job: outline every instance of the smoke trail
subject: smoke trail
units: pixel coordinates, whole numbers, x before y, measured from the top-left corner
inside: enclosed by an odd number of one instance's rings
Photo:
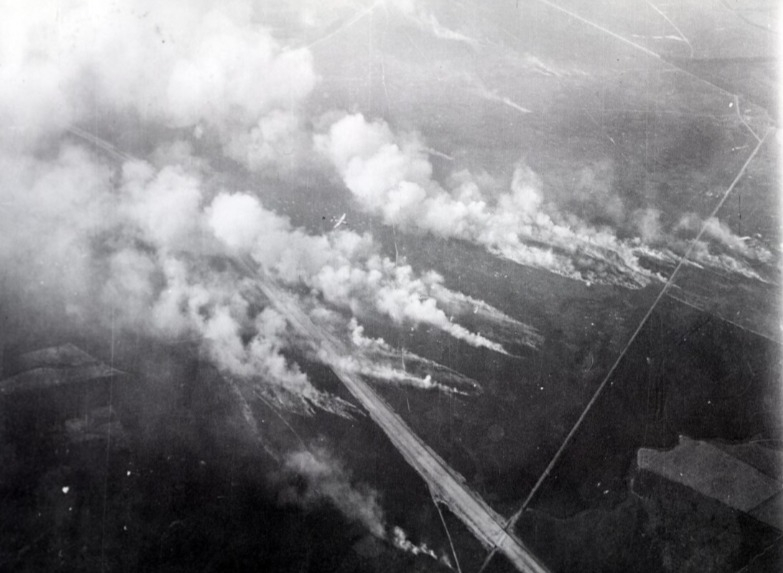
[[[255,197],[245,193],[220,193],[208,208],[208,224],[214,234],[229,248],[247,252],[272,275],[290,285],[303,284],[319,293],[326,302],[350,310],[354,313],[378,312],[398,323],[405,321],[432,326],[475,347],[484,347],[499,353],[507,353],[502,346],[451,321],[430,294],[432,287],[442,279],[432,272],[420,277],[407,265],[397,265],[389,259],[378,254],[370,237],[341,229],[334,230],[326,235],[315,236],[291,227],[288,220],[265,209]]]
[[[331,162],[362,209],[378,216],[387,224],[399,229],[432,233],[441,237],[462,239],[482,246],[491,253],[519,264],[543,269],[570,278],[590,283],[608,284],[634,289],[641,288],[660,278],[658,274],[642,265],[639,254],[652,254],[656,246],[640,242],[656,225],[649,213],[637,215],[637,221],[645,227],[636,239],[620,239],[612,228],[592,226],[573,214],[544,203],[541,180],[522,162],[515,167],[508,191],[492,198],[483,192],[476,179],[467,174],[455,178],[455,185],[448,190],[433,178],[433,169],[419,136],[411,133],[395,135],[384,121],[369,122],[360,114],[346,115],[332,124],[327,132],[314,137],[314,145]],[[704,252],[698,253],[698,262],[755,278],[760,276],[735,256],[769,260],[763,251],[752,252],[716,222],[707,236],[712,239],[712,246],[720,245],[732,252],[711,256]],[[599,189],[589,194],[590,201],[598,202],[616,220],[625,218],[623,207],[612,193]],[[666,247],[676,251],[676,241],[672,240],[656,258],[667,259]]]
[[[333,357],[323,356],[323,361],[330,364],[334,364],[345,371],[383,382],[389,382],[401,386],[406,386],[424,390],[435,390],[450,394],[469,395],[465,391],[434,380],[430,373],[423,376],[418,376],[394,367],[389,364],[354,356],[346,357]]]
[[[308,136],[302,129],[300,108],[318,81],[308,49],[288,49],[278,44],[265,28],[257,24],[257,7],[248,1],[232,0],[214,8],[204,3],[177,1],[161,3],[142,0],[130,4],[114,6],[99,1],[38,3],[32,8],[9,6],[0,25],[0,80],[5,88],[0,96],[0,118],[9,128],[0,135],[0,143],[32,148],[76,124],[98,117],[132,114],[151,125],[193,130],[218,140],[225,154],[255,169],[291,165],[292,154],[306,153]]]
[[[485,301],[437,285],[433,290],[433,295],[451,315],[457,315],[472,314],[503,332],[505,340],[514,341],[534,349],[539,349],[543,343],[544,337],[533,327],[523,323],[509,316],[498,309],[490,305]]]
[[[15,245],[31,242],[38,232],[58,233],[62,240],[46,245],[56,251],[28,253],[9,248],[5,254],[16,272],[36,271],[52,275],[40,283],[52,285],[85,320],[106,315],[94,306],[95,299],[117,310],[118,323],[166,339],[194,336],[201,340],[208,354],[224,372],[280,407],[309,415],[316,407],[344,416],[350,414],[350,406],[314,388],[303,371],[283,353],[293,346],[284,320],[271,309],[259,305],[241,287],[242,279],[228,269],[218,273],[203,256],[220,256],[221,242],[230,248],[247,247],[282,279],[293,286],[303,284],[319,293],[327,303],[355,312],[376,312],[398,321],[431,325],[469,343],[503,352],[503,347],[452,322],[429,293],[441,279],[433,273],[418,278],[410,267],[399,267],[377,254],[371,238],[340,230],[327,236],[312,236],[291,227],[287,220],[263,208],[258,200],[247,194],[217,193],[210,202],[200,174],[172,164],[158,170],[146,162],[134,159],[124,163],[118,173],[78,146],[65,145],[58,162],[12,161],[3,175],[19,193],[8,218],[7,235]],[[368,375],[422,387],[441,387],[424,373],[417,375],[361,360],[353,368]],[[31,266],[32,261],[47,263],[52,259],[84,261],[67,269]],[[56,179],[60,203],[46,202]],[[70,279],[79,285],[63,291]],[[103,235],[108,239],[96,243],[93,237]],[[34,221],[25,213],[36,212]]]
[[[379,493],[364,483],[357,482],[346,468],[336,457],[323,447],[311,447],[305,450],[300,450],[288,453],[284,458],[280,479],[289,479],[294,475],[304,479],[304,483],[297,481],[283,488],[280,494],[280,501],[285,504],[294,504],[305,507],[311,507],[325,501],[337,508],[348,518],[361,524],[374,536],[381,539],[388,539],[397,549],[415,555],[425,555],[440,562],[448,567],[453,568],[445,552],[439,557],[426,543],[416,544],[412,542],[402,528],[394,525],[388,533]]]
[[[239,399],[242,417],[253,435],[259,430],[252,412],[254,397],[278,408],[309,416],[319,409],[347,418],[357,411],[349,403],[317,387],[296,360],[304,351],[287,318],[260,297],[249,279],[231,263],[230,254],[247,251],[278,281],[297,292],[310,292],[321,306],[407,325],[427,325],[475,346],[503,352],[501,345],[452,321],[431,293],[441,279],[382,257],[372,238],[340,229],[325,236],[311,235],[265,207],[253,193],[233,193],[224,189],[225,179],[210,171],[215,150],[255,171],[270,169],[282,176],[308,169],[312,140],[304,110],[317,79],[310,50],[283,47],[259,21],[257,7],[246,1],[230,1],[217,7],[198,2],[141,0],[124,5],[68,0],[27,7],[8,5],[0,22],[0,119],[6,127],[0,134],[0,273],[5,297],[16,296],[41,315],[67,316],[74,328],[118,328],[165,343],[192,339],[227,380],[228,390]],[[286,467],[306,478],[307,490],[299,496],[307,502],[324,496],[379,537],[386,534],[376,493],[352,481],[342,466],[323,452],[290,454]],[[407,372],[369,359],[355,362],[358,371],[396,383],[459,391],[418,371]],[[157,148],[135,134],[147,133]],[[192,154],[203,146],[209,150],[200,157]]]
[[[314,448],[309,450],[292,452],[286,455],[283,466],[284,470],[305,478],[306,482],[304,488],[290,487],[282,492],[281,497],[283,502],[308,506],[322,499],[326,499],[332,503],[350,518],[362,524],[375,536],[381,538],[385,537],[385,519],[380,505],[378,492],[361,483],[355,483],[344,466],[323,448]]]
[[[454,569],[448,557],[443,553],[440,558],[425,542],[417,545],[408,539],[407,535],[402,528],[395,526],[392,531],[392,543],[399,549],[414,555],[425,555],[440,562],[451,569]]]
[[[367,122],[361,114],[353,114],[335,122],[327,134],[315,136],[315,146],[333,162],[348,188],[365,211],[380,215],[385,223],[405,229],[428,231],[439,236],[464,239],[481,245],[494,254],[521,264],[543,268],[562,275],[590,282],[602,282],[636,288],[647,285],[651,274],[640,267],[630,248],[623,245],[609,230],[595,229],[581,223],[568,226],[557,223],[542,210],[542,198],[538,190],[541,182],[522,164],[515,169],[510,191],[501,195],[492,203],[471,179],[464,180],[449,192],[432,178],[432,167],[417,136],[408,134],[397,139],[384,122]]]
[[[479,79],[472,79],[471,83],[475,86],[475,89],[479,96],[489,101],[500,103],[522,114],[528,114],[533,113],[531,109],[526,108],[511,100],[508,96],[500,95],[497,91],[488,89]]]
[[[714,217],[703,221],[696,213],[687,213],[666,225],[662,220],[663,214],[655,209],[645,209],[634,212],[631,220],[641,235],[634,245],[634,252],[642,259],[651,260],[668,268],[673,268],[693,242],[693,247],[685,264],[700,269],[707,268],[724,273],[739,275],[749,279],[770,283],[769,275],[775,258],[771,250],[764,245],[757,237],[740,237],[725,223]],[[694,243],[695,234],[704,226],[703,237]]]
[[[381,381],[396,383],[427,390],[437,390],[449,393],[468,395],[480,392],[480,386],[476,381],[458,373],[443,365],[420,356],[405,349],[398,350],[393,348],[381,338],[372,338],[365,335],[363,326],[359,325],[355,318],[351,318],[347,326],[350,331],[350,342],[356,350],[350,358],[342,361],[341,365],[350,371]]]

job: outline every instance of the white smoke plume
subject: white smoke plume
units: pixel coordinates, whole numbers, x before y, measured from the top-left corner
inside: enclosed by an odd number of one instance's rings
[[[475,49],[479,48],[481,44],[478,40],[462,32],[455,30],[443,25],[432,12],[428,12],[418,3],[414,0],[393,0],[391,3],[407,18],[414,24],[423,31],[430,34],[439,39],[450,41],[463,43]]]
[[[216,241],[210,246],[202,215],[203,191],[198,177],[179,168],[167,167],[157,173],[147,164],[135,161],[124,164],[119,186],[115,189],[113,239],[127,244],[108,256],[107,277],[101,297],[107,305],[116,308],[121,323],[141,328],[157,336],[170,337],[194,335],[202,340],[210,356],[226,374],[245,380],[256,391],[274,399],[278,405],[304,413],[312,413],[311,406],[343,415],[349,412],[347,404],[314,388],[299,367],[284,356],[290,337],[285,319],[273,309],[259,305],[242,285],[241,276],[228,272],[214,272],[197,256],[220,252]],[[193,250],[194,238],[199,242],[207,248]],[[106,264],[98,256],[95,265]]]
[[[475,395],[481,391],[481,387],[476,381],[453,370],[444,365],[416,354],[405,348],[394,348],[381,338],[375,338],[365,335],[363,327],[353,315],[349,320],[342,314],[320,305],[315,301],[301,300],[302,306],[310,307],[310,318],[323,329],[336,339],[342,341],[344,346],[352,350],[340,356],[335,356],[322,347],[315,348],[312,358],[327,365],[335,365],[343,370],[369,378],[377,382],[410,387],[423,390],[435,390],[450,394]]]
[[[416,134],[396,137],[383,121],[368,122],[361,114],[347,115],[330,126],[328,133],[315,136],[316,147],[329,158],[362,208],[381,217],[385,223],[405,229],[430,232],[439,236],[466,240],[483,246],[491,252],[520,264],[546,269],[561,275],[589,282],[598,282],[638,288],[650,283],[651,274],[640,266],[630,247],[623,243],[608,229],[593,228],[573,217],[569,221],[557,222],[542,209],[541,183],[529,168],[521,164],[515,170],[510,190],[494,199],[485,196],[474,181],[466,180],[454,189],[447,190],[434,180],[425,147]]]
[[[447,289],[438,284],[433,289],[433,295],[451,315],[460,315],[471,314],[488,325],[491,330],[496,333],[493,337],[497,339],[497,332],[501,332],[504,340],[527,346],[534,349],[539,349],[543,343],[544,337],[533,327],[511,317],[484,301],[458,292]]]
[[[309,506],[324,499],[328,500],[348,517],[362,524],[374,535],[379,538],[385,538],[386,529],[383,511],[380,505],[378,492],[361,483],[355,483],[347,469],[327,451],[321,447],[289,453],[285,458],[283,469],[305,478],[304,488],[289,488],[283,491],[281,495],[284,502]]]
[[[467,391],[433,380],[432,374],[419,375],[411,373],[406,369],[396,367],[388,361],[384,361],[377,358],[371,359],[365,356],[354,355],[334,357],[322,355],[321,357],[325,363],[332,364],[347,372],[355,373],[368,378],[393,384],[399,386],[406,386],[423,390],[435,390],[450,394],[459,394],[468,395]]]
[[[200,175],[173,164],[158,170],[144,161],[128,161],[120,169],[87,150],[65,141],[53,158],[42,159],[30,154],[7,151],[0,158],[1,227],[4,233],[0,255],[6,292],[16,290],[29,300],[35,300],[41,312],[61,304],[77,323],[112,320],[115,324],[169,340],[191,337],[201,340],[208,354],[226,374],[243,378],[249,386],[271,394],[279,404],[306,413],[316,406],[345,416],[348,405],[315,389],[296,365],[282,354],[287,345],[284,320],[271,309],[255,308],[237,286],[241,277],[231,273],[210,271],[208,264],[195,257],[219,252],[219,244],[206,233],[202,215],[205,192]]]
[[[715,250],[719,249],[726,253],[741,256],[747,260],[763,263],[770,263],[773,258],[772,253],[764,246],[752,237],[741,237],[733,232],[727,224],[714,217],[703,220],[697,215],[693,213],[688,213],[681,218],[675,227],[674,232],[683,231],[694,235],[704,226],[703,239],[711,240]]]
[[[142,1],[123,7],[97,2],[40,3],[32,9],[11,6],[0,23],[1,82],[0,115],[8,127],[0,137],[0,220],[4,235],[0,252],[7,285],[47,304],[59,300],[71,315],[85,322],[110,316],[122,326],[169,339],[192,337],[202,340],[209,355],[226,374],[244,380],[285,407],[308,413],[314,406],[345,415],[347,405],[318,391],[286,353],[290,338],[273,311],[254,304],[237,288],[241,277],[228,271],[216,272],[203,259],[254,239],[254,254],[263,265],[272,256],[278,277],[289,284],[303,284],[320,291],[328,303],[382,313],[396,320],[432,325],[469,343],[502,351],[502,347],[450,321],[426,291],[429,285],[405,268],[393,275],[387,260],[375,254],[371,238],[342,232],[330,238],[306,235],[247,195],[220,193],[208,184],[204,161],[192,156],[185,142],[166,143],[151,153],[152,162],[135,160],[104,141],[77,128],[72,130],[123,162],[121,167],[75,143],[66,130],[104,114],[136,117],[145,127],[192,131],[217,138],[225,153],[256,168],[291,160],[291,150],[302,148],[300,108],[317,81],[308,49],[284,49],[258,21],[251,3],[234,1],[218,8],[205,3],[175,2],[164,5]]]
[[[404,349],[395,349],[382,339],[370,337],[364,334],[364,329],[355,318],[351,318],[349,325],[351,343],[357,351],[341,363],[342,367],[376,380],[409,386],[426,390],[438,390],[448,393],[468,395],[479,391],[480,387],[477,382],[452,370],[445,366]]]
[[[648,259],[667,266],[673,266],[687,251],[689,254],[685,264],[698,268],[708,268],[719,272],[738,275],[763,282],[771,282],[766,274],[774,260],[774,254],[754,236],[742,237],[733,232],[727,224],[714,217],[704,220],[696,213],[687,213],[676,220],[667,224],[663,219],[663,212],[649,208],[636,211],[631,219],[639,234],[639,238],[635,242],[634,250],[641,259]],[[701,228],[705,229],[700,239],[694,241]]]
[[[405,321],[431,326],[469,344],[506,354],[502,346],[453,322],[440,307],[429,292],[443,279],[433,272],[418,277],[409,265],[397,265],[388,258],[378,254],[370,236],[339,229],[318,237],[292,227],[287,219],[265,209],[255,197],[246,193],[220,193],[208,209],[208,224],[216,236],[232,249],[250,254],[256,262],[278,279],[292,286],[300,284],[316,290],[326,302],[349,310],[356,314],[371,312],[379,313],[398,323]]]
[[[163,4],[146,0],[122,4],[94,1],[35,2],[31,5],[12,4],[6,7],[0,27],[0,82],[4,87],[0,96],[0,118],[7,127],[0,139],[15,145],[34,144],[75,124],[95,118],[97,113],[133,113],[143,121],[172,128],[198,129],[198,133],[213,134],[223,146],[226,154],[258,170],[268,163],[290,158],[302,138],[297,111],[318,81],[308,49],[287,49],[279,45],[259,21],[253,2],[232,1],[214,5],[204,2],[175,1]]]
[[[307,508],[325,502],[329,503],[338,509],[348,518],[363,525],[370,533],[380,539],[386,539],[399,550],[415,555],[425,555],[440,562],[452,569],[451,561],[443,551],[440,557],[425,543],[416,544],[410,540],[404,530],[398,526],[394,526],[388,532],[379,492],[364,483],[357,481],[339,459],[323,447],[313,447],[288,453],[283,460],[281,478],[299,477],[304,483],[292,482],[280,492],[280,502],[287,504],[294,504]]]
[[[544,269],[557,274],[589,283],[611,284],[629,288],[641,288],[662,277],[640,263],[646,258],[668,260],[671,252],[679,250],[675,240],[658,252],[654,245],[642,243],[642,238],[654,239],[660,234],[653,210],[635,213],[633,217],[640,226],[641,238],[621,239],[609,226],[593,226],[574,214],[544,202],[541,180],[523,163],[516,165],[508,191],[495,196],[483,190],[470,174],[454,178],[454,185],[448,189],[435,179],[425,143],[414,133],[395,134],[384,121],[369,121],[361,114],[351,114],[334,121],[327,132],[314,136],[315,147],[331,162],[362,209],[380,217],[384,223],[405,230],[431,233],[437,236],[465,240],[482,246],[491,253],[523,265]],[[754,249],[715,221],[707,221],[706,237],[723,247],[726,253],[710,255],[697,244],[697,262],[756,278],[760,276],[737,257],[769,261],[768,250]],[[617,222],[625,219],[624,205],[607,189],[605,181],[595,181],[596,173],[591,170],[583,172],[580,184],[591,190],[580,200],[601,203],[601,216]],[[584,211],[585,204],[579,204],[577,211]],[[680,228],[689,226],[687,220]]]
[[[294,290],[315,292],[319,301],[351,314],[374,313],[400,323],[425,324],[471,344],[503,352],[501,345],[453,322],[430,293],[441,278],[398,266],[380,255],[370,236],[340,230],[327,236],[310,235],[264,207],[254,194],[224,191],[208,168],[214,157],[193,157],[193,147],[214,142],[221,153],[253,170],[299,168],[312,141],[302,110],[317,81],[310,50],[283,47],[259,19],[256,4],[240,0],[220,3],[193,1],[111,3],[97,0],[65,0],[61,2],[4,3],[0,27],[0,185],[0,277],[4,296],[16,295],[35,311],[59,316],[60,308],[78,326],[121,328],[165,342],[195,341],[223,374],[231,391],[242,395],[242,413],[250,428],[255,428],[250,397],[259,396],[278,408],[311,415],[317,408],[347,417],[355,411],[348,403],[317,388],[295,360],[302,350],[285,317],[259,297],[249,277],[232,264],[230,255],[245,250],[279,281]],[[342,466],[323,452],[290,454],[285,466],[303,476],[309,486],[302,499],[324,496],[379,537],[386,534],[376,493],[352,482]],[[148,136],[146,142],[122,131],[126,125]],[[135,141],[133,149],[123,150],[122,139]],[[93,136],[88,128],[104,130]]]
[[[395,526],[392,532],[392,543],[399,549],[414,555],[425,555],[440,562],[453,570],[451,562],[447,555],[444,553],[439,557],[426,543],[416,544],[410,540],[405,532],[402,528]]]
[[[207,226],[204,211],[216,192],[207,183],[202,160],[188,156],[187,145],[165,145],[151,154],[152,162],[132,159],[98,138],[87,138],[112,157],[97,155],[65,133],[77,122],[90,122],[99,114],[136,114],[147,127],[194,128],[214,133],[230,155],[237,137],[260,137],[273,148],[288,127],[284,117],[309,90],[314,80],[307,52],[282,50],[237,4],[214,11],[196,3],[134,3],[121,6],[98,2],[66,2],[6,6],[0,25],[0,116],[7,127],[0,136],[0,272],[5,296],[15,291],[35,312],[46,313],[62,306],[76,325],[107,323],[168,341],[196,339],[229,382],[228,389],[242,397],[242,413],[250,429],[257,429],[251,407],[243,398],[257,394],[279,407],[307,414],[318,408],[345,416],[354,411],[345,401],[317,389],[285,352],[290,349],[288,327],[281,315],[248,294],[242,274],[214,259],[226,251]],[[311,469],[307,475],[325,482],[317,486],[340,500],[362,502],[362,494],[341,486],[333,474],[321,475]],[[372,511],[359,515],[377,533]]]
[[[40,298],[64,298],[71,312],[85,321],[110,314],[120,325],[168,339],[191,337],[202,340],[210,358],[228,375],[244,381],[242,386],[282,407],[306,414],[317,408],[347,416],[351,409],[341,400],[316,390],[296,364],[285,356],[291,338],[283,318],[273,310],[259,305],[243,290],[241,274],[214,271],[202,257],[222,254],[221,242],[232,248],[252,244],[257,260],[290,286],[303,285],[321,294],[327,303],[360,313],[364,311],[380,313],[398,321],[434,326],[467,342],[503,351],[499,345],[452,322],[430,294],[442,279],[433,273],[418,278],[410,267],[397,267],[377,254],[371,238],[342,230],[320,238],[291,227],[287,220],[266,209],[252,195],[217,193],[204,188],[203,175],[177,164],[158,169],[141,160],[125,161],[120,170],[81,147],[65,143],[56,159],[44,161],[26,155],[1,157],[4,209],[0,212],[6,235],[2,253],[6,273],[17,275],[13,283],[37,286]],[[351,364],[361,372],[401,383],[436,386],[426,375],[414,375],[364,361]],[[58,238],[36,247],[41,235]]]

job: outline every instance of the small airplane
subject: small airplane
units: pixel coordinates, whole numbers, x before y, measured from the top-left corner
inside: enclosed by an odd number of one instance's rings
[[[343,213],[341,217],[338,219],[334,225],[333,229],[337,229],[339,227],[345,222],[347,213]]]

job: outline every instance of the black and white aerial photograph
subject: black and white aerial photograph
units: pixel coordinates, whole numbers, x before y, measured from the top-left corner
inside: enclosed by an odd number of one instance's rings
[[[50,573],[761,573],[783,571],[783,367],[780,84],[781,5],[768,0],[0,0],[0,573]]]

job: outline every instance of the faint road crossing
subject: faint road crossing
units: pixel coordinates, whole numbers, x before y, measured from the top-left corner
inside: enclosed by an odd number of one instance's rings
[[[549,571],[514,534],[505,530],[506,520],[489,507],[483,499],[466,485],[464,478],[457,473],[434,451],[420,439],[383,398],[358,376],[340,367],[337,359],[329,366],[350,392],[364,407],[373,421],[378,425],[405,459],[424,479],[436,498],[444,502],[486,548],[503,553],[518,570],[525,573],[541,573]],[[337,358],[348,354],[348,350],[343,343],[316,325],[291,297],[272,282],[251,269],[256,266],[243,261],[242,266],[251,272],[259,279],[256,284],[265,297],[289,320],[292,325],[328,356]]]

